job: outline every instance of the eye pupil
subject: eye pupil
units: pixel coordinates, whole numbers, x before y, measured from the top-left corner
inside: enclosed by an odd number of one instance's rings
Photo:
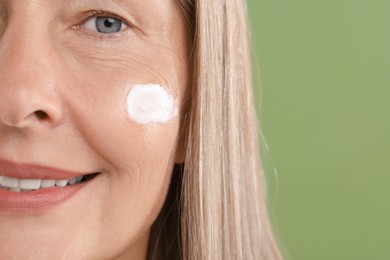
[[[115,33],[120,31],[122,27],[123,23],[118,19],[110,17],[97,17],[96,20],[96,28],[98,32],[103,33],[107,33],[107,34],[111,33]]]
[[[114,25],[115,21],[116,20],[112,18],[108,18],[104,21],[104,25],[107,27],[112,27]]]

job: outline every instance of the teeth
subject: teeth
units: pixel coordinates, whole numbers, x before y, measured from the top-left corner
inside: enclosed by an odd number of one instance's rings
[[[41,188],[47,188],[56,186],[61,187],[66,187],[64,186],[80,183],[83,177],[83,176],[76,177],[69,180],[57,180],[25,179],[21,179],[4,176],[0,176],[0,190],[3,190],[17,192],[27,192],[37,190]]]
[[[64,187],[68,184],[68,180],[56,180],[55,183],[55,185],[60,187]]]
[[[74,178],[70,180],[69,181],[70,186],[71,185],[76,183],[77,179],[78,178]]]
[[[55,182],[57,181],[54,180],[41,180],[41,188],[46,188],[55,186]]]
[[[19,187],[22,189],[28,189],[35,190],[40,188],[41,180],[39,179],[20,179]]]
[[[15,178],[8,177],[4,176],[2,176],[0,180],[0,184],[3,186],[11,188],[15,188],[19,187],[19,179]]]

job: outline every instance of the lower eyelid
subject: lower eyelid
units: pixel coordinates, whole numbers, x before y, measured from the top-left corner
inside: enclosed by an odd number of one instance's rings
[[[72,28],[79,32],[80,34],[81,32],[80,36],[85,37],[93,42],[90,43],[95,44],[97,40],[100,44],[104,42],[116,42],[124,40],[131,38],[132,34],[132,29],[131,27],[127,27],[123,29],[123,30],[116,33],[102,33],[98,32],[95,30],[91,30],[84,28],[83,28],[79,25]]]

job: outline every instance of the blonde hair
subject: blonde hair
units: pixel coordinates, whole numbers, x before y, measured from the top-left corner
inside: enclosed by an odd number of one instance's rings
[[[186,150],[186,158],[184,164],[175,168],[166,202],[152,229],[147,259],[229,260],[236,259],[277,260],[282,259],[272,234],[266,208],[265,194],[258,147],[257,123],[252,89],[250,55],[248,43],[248,29],[245,0],[176,0],[193,32],[193,50],[192,54],[193,82],[188,94],[188,111],[184,117],[182,126]]]

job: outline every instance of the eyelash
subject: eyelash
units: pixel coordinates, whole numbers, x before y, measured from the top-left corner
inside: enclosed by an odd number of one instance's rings
[[[73,28],[78,29],[82,29],[87,32],[88,35],[98,39],[117,39],[123,31],[127,31],[129,29],[133,28],[133,26],[129,21],[122,17],[114,13],[101,10],[95,10],[88,12],[87,17],[84,19]],[[108,34],[101,33],[97,32],[92,32],[89,30],[85,29],[81,27],[83,25],[89,20],[93,18],[98,18],[100,17],[107,17],[114,18],[122,22],[127,27],[123,30],[116,33]]]

